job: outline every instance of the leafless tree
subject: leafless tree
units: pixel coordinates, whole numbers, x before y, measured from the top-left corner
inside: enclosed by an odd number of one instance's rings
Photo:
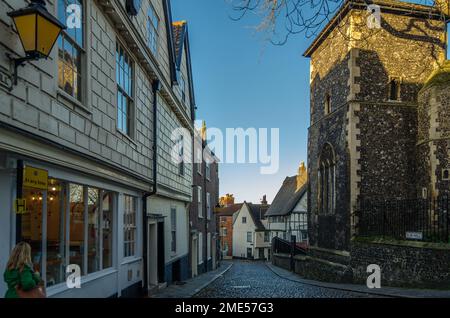
[[[230,17],[234,20],[241,20],[251,13],[257,15],[260,21],[255,27],[258,31],[267,33],[270,41],[276,45],[282,45],[286,43],[291,35],[302,34],[307,38],[315,37],[328,22],[332,19],[347,0],[226,0],[230,2],[233,13]],[[410,0],[416,4],[429,5],[431,14],[432,7],[435,3],[435,0]],[[368,6],[374,2],[371,0],[358,0],[349,2],[350,6],[355,4]],[[396,1],[386,1],[385,5],[391,2],[394,6]],[[442,14],[443,21],[447,17]],[[343,27],[342,23],[337,26]],[[365,40],[364,38],[357,40]],[[371,13],[368,10],[367,14]]]

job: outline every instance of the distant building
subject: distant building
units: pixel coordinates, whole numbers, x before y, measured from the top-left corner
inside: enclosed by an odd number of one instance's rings
[[[294,235],[296,242],[307,244],[308,239],[307,230],[307,171],[303,161],[298,170],[298,175],[286,178],[265,215],[267,219],[267,229],[270,233],[270,239],[277,237],[290,241]]]
[[[194,161],[193,182],[193,199],[190,208],[190,236],[189,240],[190,250],[190,273],[192,277],[205,272],[216,268],[218,256],[218,234],[216,216],[213,209],[218,205],[219,199],[219,187],[218,160],[210,150],[206,142],[206,125],[204,122],[200,134],[195,135],[195,140],[194,155],[198,159]],[[203,154],[209,158],[204,158]]]
[[[234,258],[259,259],[270,259],[270,237],[265,225],[266,221],[264,216],[269,206],[264,195],[264,198],[260,204],[255,204],[244,202],[240,210],[236,213],[233,224],[233,249],[232,254]]]
[[[219,246],[222,259],[231,259],[233,255],[232,253],[233,249],[233,226],[234,216],[242,207],[243,203],[234,204],[234,197],[232,200],[228,201],[228,205],[222,206],[217,210],[216,217],[218,223],[219,237],[220,239]],[[222,196],[219,202],[224,202]]]

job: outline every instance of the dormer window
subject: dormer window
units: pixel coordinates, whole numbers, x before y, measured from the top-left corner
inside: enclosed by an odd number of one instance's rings
[[[389,84],[389,100],[392,101],[399,101],[400,99],[400,79],[398,78],[391,78]]]
[[[331,96],[329,93],[325,96],[324,109],[325,115],[327,115],[331,113]]]

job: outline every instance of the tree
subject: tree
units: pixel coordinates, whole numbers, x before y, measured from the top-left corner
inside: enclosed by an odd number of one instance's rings
[[[328,22],[332,19],[342,6],[346,5],[353,6],[365,6],[367,9],[367,14],[373,13],[371,5],[375,4],[373,0],[355,0],[351,1],[345,0],[230,0],[233,13],[232,20],[240,20],[250,13],[253,13],[259,16],[261,22],[256,26],[257,30],[268,33],[270,41],[276,45],[282,45],[286,43],[290,36],[303,33],[307,38],[315,37]],[[436,7],[440,8],[442,13],[442,21],[448,19],[449,11],[449,7],[448,0],[410,0],[410,2],[429,6],[431,14]],[[385,6],[390,4],[395,5],[396,1],[389,0],[383,1]],[[390,25],[384,25],[389,29]]]

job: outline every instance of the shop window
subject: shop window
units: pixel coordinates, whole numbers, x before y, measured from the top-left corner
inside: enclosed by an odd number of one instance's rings
[[[70,15],[76,14],[81,18],[81,22],[68,25],[67,29],[61,31],[61,34],[58,39],[58,85],[60,89],[77,100],[82,102],[82,85],[85,76],[82,71],[82,61],[84,53],[84,16],[83,1],[79,0],[58,0],[58,19],[65,25],[68,20]],[[77,12],[66,11],[69,5],[77,5]]]
[[[84,268],[84,232],[85,234],[84,227],[85,210],[84,201],[84,186],[75,184],[70,184],[69,188],[70,216],[70,227],[69,260],[70,264],[75,264],[79,266],[81,270],[81,273],[85,273]]]
[[[45,195],[45,191],[24,187],[22,195],[26,202],[27,212],[21,216],[21,241],[24,241],[30,244],[31,248],[31,256],[34,270],[41,272],[42,264],[42,236],[43,214],[43,202]]]
[[[98,189],[88,188],[88,273],[92,273],[100,270],[100,204],[100,194]]]
[[[102,268],[105,269],[109,268],[113,266],[112,262],[113,250],[112,252],[113,236],[113,230],[112,226],[113,222],[113,202],[114,194],[108,192],[103,194],[102,211]]]
[[[55,285],[65,281],[65,268],[66,264],[65,259],[66,225],[65,221],[66,217],[66,212],[65,214],[67,204],[66,193],[66,184],[56,179],[50,179],[48,183],[47,214],[47,278],[46,276],[47,286]]]
[[[46,282],[47,287],[64,283],[66,278],[66,267],[69,263],[78,265],[83,275],[112,267],[113,251],[113,235],[114,193],[107,193],[102,190],[76,184],[67,183],[53,178],[49,178],[47,191],[23,187],[22,194],[27,204],[27,212],[19,219],[20,225],[20,240],[28,242],[32,248],[32,260],[34,269],[40,272],[41,276]],[[42,226],[46,222],[46,250],[42,248],[43,237]],[[41,272],[45,260],[46,273]],[[100,219],[103,214],[102,228],[100,226]],[[46,202],[47,210],[42,203]],[[103,195],[103,202],[99,201]],[[87,235],[87,242],[84,236]]]
[[[124,194],[124,257],[128,257],[135,256],[136,250],[136,234],[137,230],[136,225],[136,199],[133,197]]]

